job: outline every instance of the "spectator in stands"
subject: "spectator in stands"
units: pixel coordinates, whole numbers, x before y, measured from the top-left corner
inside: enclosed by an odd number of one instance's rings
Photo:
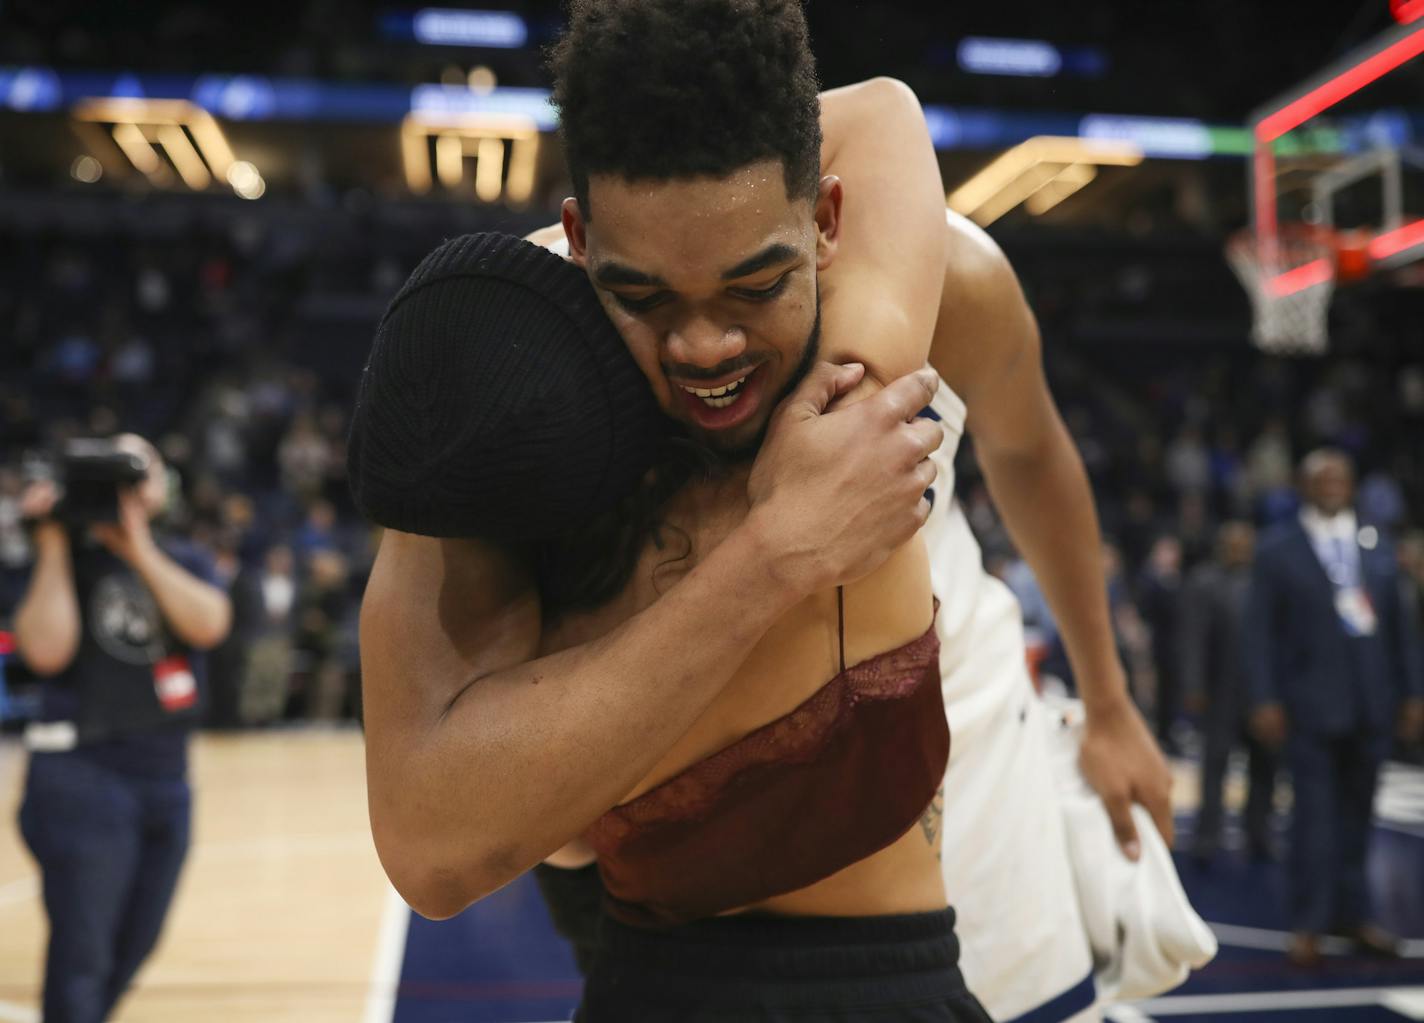
[[[1290,437],[1285,421],[1276,416],[1267,421],[1247,450],[1246,471],[1250,492],[1254,500],[1259,501],[1291,488],[1292,472]]]
[[[345,557],[335,549],[316,549],[311,555],[307,582],[299,592],[295,614],[296,627],[293,646],[302,670],[306,689],[305,712],[308,717],[318,720],[335,720],[346,715],[350,699],[348,688],[349,677],[342,661],[342,633],[352,601],[348,585],[348,565]]]
[[[1417,738],[1424,723],[1424,685],[1414,624],[1403,613],[1397,563],[1386,539],[1373,527],[1359,527],[1353,510],[1354,478],[1350,459],[1337,449],[1319,449],[1305,458],[1300,473],[1303,506],[1297,518],[1269,529],[1258,546],[1249,593],[1246,646],[1253,696],[1252,727],[1258,739],[1274,749],[1286,745],[1294,792],[1289,878],[1292,935],[1287,955],[1298,966],[1315,967],[1321,963],[1320,935],[1344,933],[1364,952],[1398,956],[1398,940],[1372,923],[1365,872],[1377,776],[1396,724],[1407,739]]]
[[[316,551],[339,550],[341,546],[338,531],[336,511],[330,502],[323,500],[314,500],[309,506],[305,520],[293,538],[292,545],[300,563],[307,564]]]
[[[1405,534],[1400,540],[1398,550],[1403,604],[1405,615],[1414,622],[1419,642],[1424,648],[1424,530],[1414,530]],[[1401,756],[1413,763],[1420,763],[1424,758],[1424,736],[1409,736],[1406,729],[1402,727],[1400,736]],[[1420,658],[1424,661],[1424,651]]]
[[[1169,482],[1178,494],[1202,494],[1208,491],[1211,483],[1211,462],[1210,455],[1202,439],[1201,431],[1194,425],[1184,426],[1166,451],[1165,466]]]
[[[293,614],[298,590],[293,553],[286,545],[277,545],[268,549],[264,556],[262,571],[257,581],[262,613],[254,629],[254,637],[250,645],[239,703],[241,720],[247,724],[261,724],[279,720],[283,715],[287,701],[291,662]]]
[[[1150,550],[1146,564],[1140,573],[1136,590],[1137,608],[1150,634],[1152,663],[1156,684],[1154,713],[1156,733],[1164,752],[1174,756],[1181,752],[1171,733],[1180,707],[1178,634],[1182,583],[1182,546],[1175,536],[1165,535],[1157,538]]]
[[[1223,788],[1229,755],[1233,749],[1244,743],[1248,754],[1248,793],[1243,820],[1251,857],[1258,860],[1275,859],[1269,831],[1278,757],[1252,736],[1246,726],[1249,696],[1242,643],[1255,535],[1250,523],[1230,520],[1218,529],[1215,559],[1196,567],[1189,577],[1183,593],[1178,644],[1182,691],[1201,697],[1203,746],[1200,775],[1201,802],[1195,829],[1192,857],[1204,867],[1213,860],[1220,842]]]
[[[284,486],[292,493],[303,499],[321,496],[325,479],[335,461],[335,454],[328,439],[319,430],[315,418],[308,413],[300,413],[295,418],[291,427],[282,441],[278,451]]]
[[[119,491],[119,522],[75,527],[50,518],[60,494],[51,482],[32,483],[21,500],[26,519],[38,521],[33,534],[38,557],[15,617],[16,652],[33,672],[45,677],[41,718],[25,731],[31,753],[19,826],[39,866],[50,933],[43,992],[44,1018],[52,1023],[95,1023],[108,1018],[158,938],[188,846],[191,795],[186,779],[187,735],[198,710],[199,653],[224,639],[232,614],[227,597],[212,582],[211,561],[189,545],[154,538],[149,525],[168,499],[164,463],[150,443],[132,434],[120,436],[116,445],[147,463],[145,480]]]

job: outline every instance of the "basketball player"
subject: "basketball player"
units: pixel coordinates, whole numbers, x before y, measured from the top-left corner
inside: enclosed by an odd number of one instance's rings
[[[854,325],[839,318],[861,300],[910,306],[934,288],[915,277],[934,267],[942,282],[928,358],[946,381],[934,407],[953,437],[969,418],[978,456],[1006,521],[1037,570],[1060,618],[1090,714],[1082,766],[1104,798],[1124,849],[1136,857],[1130,803],[1143,801],[1170,842],[1167,771],[1129,699],[1110,636],[1096,556],[1097,530],[1086,480],[1043,380],[1036,327],[1011,270],[990,238],[952,213],[942,226],[942,190],[918,105],[908,91],[882,80],[824,95],[822,169],[840,176],[846,194],[835,263],[819,274],[827,358],[864,358],[872,375],[898,352],[888,336],[874,358],[866,354],[882,324],[864,312]],[[980,571],[980,555],[957,506],[938,500],[926,532],[941,610],[942,676],[954,745],[945,798],[945,880],[959,914],[966,978],[996,1018],[1009,1019],[1054,1000],[1064,1009],[1091,1001],[1087,947],[1077,943],[1065,858],[1053,830],[1056,802],[1033,720],[1042,710],[1028,698],[1017,609],[999,585]],[[691,196],[692,189],[653,188],[659,167],[715,160],[719,109],[754,123],[724,130],[753,134],[759,85],[750,75],[740,95],[694,79],[696,29],[686,23],[703,4],[576,4],[556,83],[564,140],[579,197],[565,202],[563,227],[573,259],[586,267],[614,323],[637,355],[662,328],[664,351],[683,341],[677,320],[701,312],[688,293],[715,289],[713,275],[678,274],[679,289],[606,283],[599,262],[644,268],[676,266],[737,184]],[[671,59],[661,80],[655,55],[642,52],[637,70],[647,92],[624,80],[627,66],[617,31],[658,25],[659,17],[681,24],[684,50]],[[951,494],[953,443],[940,451],[940,496]],[[640,359],[656,390],[672,373]],[[925,351],[905,341],[924,321],[898,336],[912,359]],[[719,351],[714,312],[704,350]],[[630,310],[627,305],[651,300],[673,307]],[[732,266],[747,252],[728,252],[719,265]],[[918,197],[924,222],[909,225]],[[944,257],[933,263],[921,254],[938,249]],[[657,125],[647,134],[621,126]],[[681,113],[664,110],[672,93]]]
[[[816,335],[817,311],[825,298],[828,356],[863,355],[873,377],[892,379],[915,358],[912,339],[921,328],[920,359],[929,343],[929,319],[916,313],[946,304],[968,334],[980,328],[989,340],[971,351],[960,335],[940,363],[956,386],[982,402],[976,425],[987,445],[990,478],[1023,547],[1039,561],[1046,588],[1063,607],[1066,631],[1084,677],[1096,680],[1085,688],[1096,722],[1084,759],[1091,772],[1103,754],[1117,754],[1116,770],[1093,774],[1119,810],[1130,795],[1164,796],[1166,775],[1139,719],[1127,703],[1109,641],[1094,558],[1095,526],[1082,475],[1041,384],[1032,326],[1011,275],[985,240],[957,227],[945,244],[940,187],[917,107],[906,121],[909,151],[882,148],[883,164],[905,177],[915,147],[928,154],[930,171],[918,184],[882,178],[890,215],[867,219],[872,203],[855,208],[853,195],[842,218],[840,183],[819,179],[814,131],[805,132],[804,87],[811,78],[808,54],[791,111],[754,109],[769,93],[755,72],[746,79],[754,124],[737,130],[751,144],[728,154],[712,154],[713,165],[696,166],[704,151],[667,170],[645,160],[631,168],[598,167],[598,155],[578,154],[592,171],[581,185],[581,202],[565,206],[565,225],[575,259],[587,267],[612,317],[666,409],[690,424],[694,435],[731,454],[755,447],[771,416],[771,397],[790,383]],[[597,787],[594,804],[623,796],[630,807],[700,765],[708,755],[766,724],[780,721],[818,693],[838,662],[818,663],[815,638],[828,610],[847,609],[851,630],[836,629],[840,643],[865,641],[863,661],[906,650],[925,621],[916,618],[914,593],[927,593],[924,549],[912,543],[827,604],[828,595],[814,594],[790,610],[753,645],[745,663],[671,747],[618,751],[640,767],[653,769],[620,793],[569,770],[515,788],[527,808],[532,784],[545,794],[565,785],[564,800],[552,800],[566,834],[577,815],[568,809]],[[453,866],[434,870],[456,908],[486,885],[524,869],[534,829],[556,830],[546,822],[513,821],[499,857],[481,860],[477,843],[465,855],[451,847],[460,814],[448,817],[434,830],[419,806],[440,790],[429,776],[403,763],[373,724],[372,821],[388,861],[419,861],[422,837],[453,853]],[[816,884],[754,903],[757,908],[792,916],[834,915],[878,919],[897,909],[927,913],[944,898],[923,885],[925,858],[901,839]],[[751,479],[733,472],[709,488],[690,488],[671,519],[690,532],[698,569],[714,560],[720,537],[735,538]],[[637,582],[603,614],[540,640],[545,649],[569,643],[577,632],[613,635],[683,592],[699,571],[695,568],[662,598]],[[1012,619],[1012,603],[981,613],[977,554],[966,531],[957,543],[974,555],[972,585],[956,587],[952,634],[962,641],[952,653],[961,667],[973,659],[963,646],[987,621]],[[797,8],[771,4],[756,23],[774,37],[758,53],[775,52],[790,37],[792,53],[805,46]],[[924,273],[924,251],[975,256],[965,291],[943,289],[944,256]],[[421,543],[409,536],[383,546],[389,564],[419,570]],[[708,615],[708,622],[728,626],[741,656],[749,644],[733,612]],[[963,425],[964,406],[946,389],[935,403],[954,427]],[[668,53],[663,68],[707,66],[722,74],[717,52],[702,66],[684,52]],[[608,47],[588,38],[588,22],[580,45],[570,42],[568,53],[607,54]],[[726,35],[701,25],[679,41],[716,40],[725,49]],[[722,139],[702,111],[687,111],[686,117],[713,140]],[[621,9],[656,24],[659,4],[630,4]],[[393,571],[373,576],[378,606],[392,607],[379,591],[395,584]],[[1001,665],[1021,658],[1021,644],[1005,643]],[[833,311],[857,329],[838,334],[830,329]],[[413,789],[423,797],[398,808],[391,797]],[[412,825],[408,839],[388,837],[397,821]],[[477,758],[482,744],[466,740],[459,753]],[[927,837],[938,830],[933,805],[925,817]],[[885,139],[895,137],[894,121],[876,122]],[[691,5],[714,21],[719,4]],[[644,22],[638,38],[666,38]],[[802,165],[811,136],[809,188]],[[734,307],[740,324],[717,320]],[[764,310],[750,313],[736,302],[764,304]],[[585,765],[609,773],[607,758]],[[580,722],[585,726],[614,724],[606,718]],[[911,878],[910,884],[886,884],[888,877]],[[566,143],[571,111],[565,89]],[[573,40],[580,30],[580,11],[575,11]],[[570,146],[577,186],[580,170]],[[966,699],[964,720],[974,722]],[[814,126],[814,86],[809,105]],[[917,208],[911,196],[929,199]],[[831,424],[840,412],[819,420]],[[647,902],[632,907],[651,912]]]

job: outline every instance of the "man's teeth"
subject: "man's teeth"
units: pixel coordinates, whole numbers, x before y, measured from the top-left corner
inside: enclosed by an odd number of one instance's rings
[[[735,402],[740,388],[747,378],[745,376],[728,384],[710,389],[706,389],[683,386],[684,391],[701,399],[711,408],[724,408]]]

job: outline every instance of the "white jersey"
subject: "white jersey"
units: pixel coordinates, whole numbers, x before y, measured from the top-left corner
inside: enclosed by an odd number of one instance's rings
[[[945,441],[932,457],[938,469],[931,512],[922,533],[930,556],[933,592],[941,604],[935,626],[941,643],[940,670],[952,748],[945,783],[942,865],[948,898],[956,910],[962,969],[967,984],[993,1019],[1008,1023],[1030,1012],[1036,1023],[1096,1020],[1091,953],[1074,885],[1060,801],[1050,762],[1049,714],[1033,690],[1027,667],[1020,607],[1007,587],[984,570],[980,547],[955,496],[954,462],[968,416],[965,404],[942,380],[929,409],[945,428]]]

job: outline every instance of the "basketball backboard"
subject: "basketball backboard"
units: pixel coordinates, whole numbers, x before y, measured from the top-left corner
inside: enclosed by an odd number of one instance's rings
[[[1249,118],[1254,145],[1248,185],[1251,202],[1250,234],[1235,239],[1227,253],[1252,298],[1256,316],[1256,342],[1279,350],[1320,351],[1325,347],[1326,317],[1333,288],[1379,272],[1392,272],[1424,259],[1424,33],[1424,18],[1402,22],[1294,87],[1258,107]]]

